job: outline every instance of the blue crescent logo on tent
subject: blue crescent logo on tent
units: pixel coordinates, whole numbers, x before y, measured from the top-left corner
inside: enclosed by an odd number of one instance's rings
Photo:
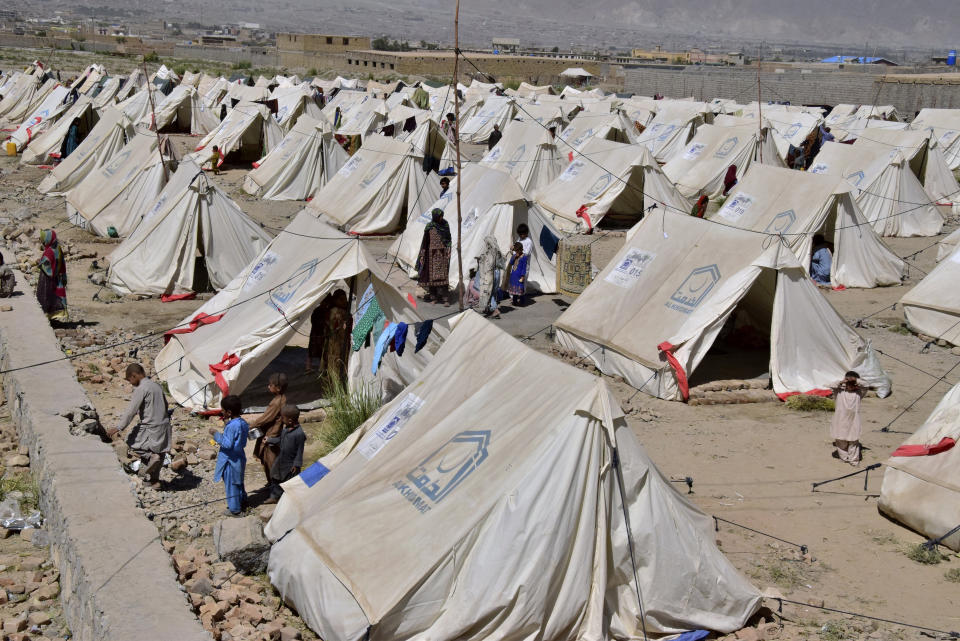
[[[386,162],[384,161],[380,161],[371,168],[364,177],[361,182],[361,188],[364,188],[368,186],[377,179],[384,169]]]
[[[609,173],[604,174],[606,175],[600,177],[592,186],[589,191],[585,195],[585,199],[592,199],[603,193],[609,186],[612,182],[614,177]]]
[[[437,504],[454,490],[487,459],[491,434],[489,430],[461,431],[427,457],[405,476],[410,483],[428,500]]]
[[[108,166],[104,168],[103,173],[111,177],[126,161],[132,152],[129,150],[125,150],[116,155],[114,159],[110,162]]]
[[[665,127],[662,134],[657,137],[657,141],[662,142],[666,141],[670,134],[677,129],[677,125],[671,124]]]
[[[788,231],[796,221],[796,216],[794,210],[790,209],[779,213],[775,215],[763,231],[769,233],[784,233]]]
[[[670,298],[667,306],[677,311],[689,313],[703,301],[720,279],[720,272],[716,264],[693,269]]]
[[[738,137],[735,136],[728,139],[722,144],[714,155],[717,158],[726,158],[734,149],[738,143]]]
[[[800,130],[802,126],[800,122],[797,122],[790,125],[784,133],[784,138],[790,138],[797,134]]]
[[[526,146],[522,143],[514,152],[510,160],[506,164],[507,168],[511,170],[518,164],[526,150]]]
[[[313,259],[298,267],[287,280],[272,290],[269,295],[266,302],[270,307],[274,308],[287,303],[292,300],[304,283],[310,279],[316,270],[319,259]]]
[[[862,170],[851,174],[846,177],[847,180],[851,182],[856,186],[859,186],[866,176]]]

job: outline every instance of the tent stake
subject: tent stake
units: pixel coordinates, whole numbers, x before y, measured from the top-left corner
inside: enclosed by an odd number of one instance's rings
[[[457,242],[458,279],[457,294],[459,311],[463,311],[464,307],[463,302],[464,285],[463,278],[463,264],[461,250],[462,215],[461,210],[461,182],[462,178],[460,141],[459,130],[460,126],[459,113],[459,99],[457,91],[459,60],[460,55],[459,44],[459,16],[460,0],[457,0],[456,4],[454,22],[454,51],[455,55],[452,85],[454,96],[455,128],[455,141],[457,184],[456,192],[457,212],[457,225],[458,229]]]

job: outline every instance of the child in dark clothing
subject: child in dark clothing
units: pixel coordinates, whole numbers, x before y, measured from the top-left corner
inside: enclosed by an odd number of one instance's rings
[[[272,483],[271,496],[265,503],[276,503],[284,491],[279,485],[299,474],[302,468],[302,463],[305,440],[305,434],[299,424],[299,416],[300,412],[297,406],[288,404],[281,409],[281,419],[283,428],[279,436],[266,440],[280,450],[271,469],[271,479]]]

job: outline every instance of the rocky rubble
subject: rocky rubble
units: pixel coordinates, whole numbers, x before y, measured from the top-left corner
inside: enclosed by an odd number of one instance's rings
[[[44,529],[30,528],[15,530],[0,527],[0,630],[5,641],[39,641],[70,638],[59,603],[60,588],[58,571],[51,560],[49,533]],[[5,406],[0,411],[0,451],[3,460],[2,475],[3,482],[0,486],[0,501],[16,499],[24,513],[33,508],[37,501],[36,490],[32,483],[29,469],[30,459],[27,449],[18,445],[17,436]]]

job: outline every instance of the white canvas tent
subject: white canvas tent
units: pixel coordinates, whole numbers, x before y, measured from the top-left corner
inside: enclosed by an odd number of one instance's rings
[[[942,150],[949,168],[952,172],[960,168],[960,109],[946,109],[924,108],[917,115],[909,127],[914,130],[927,131],[931,134],[931,138],[936,140]]]
[[[92,97],[95,108],[99,109],[109,104],[115,104],[115,98],[123,85],[125,79],[120,76],[114,76],[107,79],[102,84],[101,88]]]
[[[149,113],[141,119],[139,123],[153,130],[158,130],[162,132],[178,131],[198,135],[206,135],[220,124],[216,114],[204,105],[196,88],[191,85],[180,84],[168,95],[155,105],[155,118],[153,113]]]
[[[225,118],[201,140],[191,157],[200,165],[209,157],[213,146],[218,146],[221,157],[220,165],[230,153],[239,152],[243,159],[259,160],[271,151],[283,138],[284,134],[266,106],[262,104],[249,102],[241,102],[227,113]]]
[[[41,106],[48,96],[56,88],[61,86],[55,79],[49,79],[44,82],[38,79],[38,84],[28,90],[0,119],[0,127],[6,130],[15,130],[36,110]]]
[[[660,101],[657,112],[645,130],[639,135],[637,142],[645,144],[658,162],[665,163],[676,154],[682,152],[686,145],[695,134],[698,126],[704,124],[706,115],[712,113],[707,103],[677,100]]]
[[[23,150],[20,160],[21,164],[40,165],[50,164],[56,159],[60,159],[64,142],[68,135],[71,124],[76,120],[78,125],[78,141],[82,141],[85,136],[93,129],[98,119],[98,115],[93,107],[90,97],[80,96],[63,116],[39,135],[33,138],[27,148]]]
[[[730,166],[735,166],[738,179],[745,175],[757,157],[760,142],[760,132],[755,126],[745,125],[730,127],[704,125],[699,127],[695,136],[681,153],[677,154],[662,167],[663,173],[673,182],[684,197],[694,200],[703,194],[714,200],[723,194],[725,174]]]
[[[504,130],[502,138],[497,145],[483,156],[480,164],[498,169],[510,173],[525,193],[532,194],[552,181],[563,171],[567,164],[556,145],[556,138],[539,123],[514,120],[510,122]]]
[[[948,166],[942,150],[937,141],[926,131],[898,130],[885,129],[870,131],[868,135],[859,137],[854,144],[854,148],[869,150],[877,154],[888,153],[895,149],[901,153],[913,172],[924,186],[924,190],[934,202],[947,204],[960,203],[960,186]]]
[[[21,151],[37,137],[49,129],[59,116],[69,109],[71,104],[64,101],[68,98],[69,91],[65,86],[59,85],[49,92],[44,100],[30,114],[10,136],[8,142],[14,143],[18,151]]]
[[[760,605],[760,595],[716,548],[711,519],[681,495],[657,469],[625,421],[617,401],[603,381],[527,347],[473,312],[456,316],[452,334],[417,380],[332,453],[284,485],[284,494],[264,532],[274,542],[267,571],[273,585],[322,638],[343,641],[408,638],[441,641],[478,641],[490,639],[634,639],[704,629],[725,633],[741,628]],[[551,400],[531,405],[526,396]],[[516,394],[517,381],[523,381],[525,395]]]
[[[771,133],[781,159],[786,160],[788,155],[790,146],[799,147],[823,122],[822,116],[811,113],[778,109],[763,108],[762,117],[772,126]]]
[[[184,159],[151,208],[145,212],[133,232],[110,254],[107,284],[119,294],[177,295],[197,291],[201,282],[219,290],[225,287],[263,250],[271,238],[260,225],[251,219],[190,160]]]
[[[648,210],[654,206],[689,212],[691,205],[663,173],[649,151],[642,145],[630,145],[594,138],[585,144],[569,165],[555,180],[541,188],[534,196],[537,203],[552,216],[551,221],[561,231],[586,231],[598,225],[604,217],[610,214],[636,221]]]
[[[579,112],[559,134],[557,144],[558,150],[568,163],[572,161],[571,151],[576,152],[582,151],[589,142],[594,139],[608,140],[623,143],[634,143],[633,126],[616,114],[605,113]]]
[[[844,177],[854,188],[857,201],[864,215],[880,236],[931,236],[939,234],[943,224],[943,218],[912,171],[908,160],[896,149],[875,150],[827,141],[811,164],[809,171]]]
[[[125,100],[147,85],[146,78],[140,69],[134,69],[123,83],[112,101],[102,103],[95,100],[95,107],[99,110],[116,103]]]
[[[243,186],[244,191],[265,200],[306,200],[321,187],[349,160],[349,156],[336,141],[328,125],[303,114],[291,130],[276,147],[245,176]]]
[[[375,259],[358,239],[349,237],[324,224],[310,210],[303,210],[232,282],[176,328],[155,361],[159,378],[167,383],[171,396],[179,403],[194,409],[217,407],[225,393],[241,394],[293,338],[308,332],[311,314],[327,295],[353,281],[355,328],[358,324],[358,305],[365,309],[373,293],[386,320],[413,325],[422,320],[404,296],[388,284]],[[350,354],[348,373],[352,387],[373,382],[385,398],[391,398],[414,379],[431,358],[444,332],[435,327],[425,349],[415,353],[409,340],[404,355],[386,354],[375,376],[371,371],[375,341]],[[209,366],[218,365],[222,371],[215,377]]]
[[[462,142],[477,144],[486,143],[495,123],[503,130],[508,122],[513,118],[516,110],[513,97],[490,95],[485,97],[483,104],[471,117],[467,118],[461,114],[461,125],[459,129],[459,135]]]
[[[908,326],[915,331],[938,339],[942,339],[954,345],[960,345],[960,269],[960,250],[955,250],[944,258],[912,289],[900,300]]]
[[[289,132],[301,116],[306,116],[314,120],[322,119],[321,109],[313,97],[313,91],[306,82],[292,86],[279,86],[272,93],[270,98],[277,100],[277,111],[273,116],[284,133]]]
[[[67,214],[72,224],[103,237],[109,236],[111,226],[119,237],[128,237],[154,205],[167,182],[169,169],[165,169],[158,146],[157,136],[153,133],[138,133],[103,166],[91,174],[67,195]]]
[[[455,178],[447,192],[436,201],[408,219],[406,229],[390,248],[390,253],[412,278],[416,276],[416,265],[425,226],[431,219],[431,211],[436,208],[443,210],[450,225],[453,246],[449,269],[449,285],[455,289],[459,281],[459,272],[456,248],[458,235],[455,194],[459,183],[461,192],[462,232],[460,239],[465,281],[470,267],[476,265],[475,258],[483,254],[485,237],[494,236],[502,253],[506,256],[516,237],[515,230],[519,224],[527,224],[534,244],[529,261],[527,281],[529,288],[545,293],[556,293],[556,266],[554,256],[545,251],[540,242],[545,232],[550,239],[560,236],[536,206],[528,207],[524,192],[508,173],[480,165],[467,165],[460,176]]]
[[[960,449],[954,446],[960,438],[960,384],[952,387],[944,396],[922,426],[897,449],[886,462],[878,505],[882,513],[931,539],[943,537],[960,524]],[[960,552],[960,534],[956,532],[943,540],[941,544]]]
[[[813,248],[814,234],[821,234],[833,244],[831,283],[833,287],[870,287],[900,285],[907,265],[886,246],[863,216],[852,194],[853,189],[843,177],[796,171],[756,164],[730,193],[722,207],[708,218],[719,223],[766,234],[782,234],[782,242],[791,248],[802,266],[809,269]]]
[[[719,338],[733,346],[740,336],[749,336],[754,347],[759,339],[769,348],[731,348],[727,355],[715,354],[717,363],[708,370],[727,378],[771,377],[774,392],[782,397],[794,393],[816,393],[837,383],[847,370],[854,370],[883,397],[890,393],[890,382],[869,342],[858,336],[816,288],[792,251],[774,238],[659,209],[647,215],[628,236],[624,247],[555,323],[558,343],[592,360],[603,373],[622,376],[631,386],[666,400],[686,399],[691,378]]]
[[[951,233],[945,238],[938,243],[938,251],[936,260],[940,261],[950,256],[960,243],[960,227]]]
[[[108,108],[101,113],[100,119],[83,141],[70,155],[53,169],[39,184],[38,189],[43,194],[64,194],[78,185],[86,178],[109,161],[115,153],[119,151],[134,134],[133,123],[116,108]]]
[[[347,161],[325,185],[315,193],[308,207],[334,225],[353,234],[370,234],[391,233],[398,230],[411,214],[423,211],[427,205],[439,197],[439,182],[437,177],[422,171],[423,155],[410,144],[376,134],[370,134],[359,151]]]
[[[842,142],[855,140],[861,137],[872,137],[873,133],[878,130],[894,130],[901,131],[908,128],[907,123],[883,120],[872,118],[855,118],[851,118],[829,126],[832,134],[837,142]]]

